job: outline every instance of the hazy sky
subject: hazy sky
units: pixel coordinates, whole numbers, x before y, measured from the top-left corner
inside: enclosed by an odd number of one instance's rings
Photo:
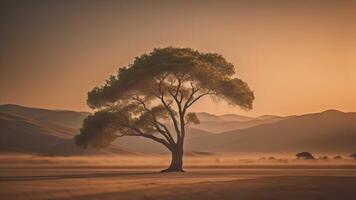
[[[190,47],[206,52],[218,52],[235,65],[239,77],[246,81],[254,91],[256,98],[253,111],[247,112],[222,104],[212,103],[208,98],[193,108],[197,111],[204,111],[218,114],[231,113],[252,115],[269,114],[285,115],[315,112],[333,108],[345,111],[356,111],[356,1],[329,0],[317,1],[298,0],[294,1],[217,1],[133,1],[0,1],[0,104],[11,103],[55,109],[89,110],[86,104],[86,93],[95,86],[102,84],[108,76],[117,72],[118,67],[124,66],[131,62],[135,56],[149,51],[156,47],[163,47],[171,45],[181,47]]]

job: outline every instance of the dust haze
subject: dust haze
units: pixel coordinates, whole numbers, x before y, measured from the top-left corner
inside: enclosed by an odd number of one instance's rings
[[[356,175],[355,162],[351,158],[340,160],[298,160],[290,154],[276,155],[272,159],[270,155],[259,154],[249,155],[229,154],[207,155],[187,155],[184,160],[187,172],[180,174],[175,173],[169,174],[156,172],[171,162],[169,156],[160,155],[150,156],[83,156],[57,157],[16,154],[1,154],[0,159],[0,198],[5,199],[15,200],[30,199],[118,199],[170,199],[198,199],[202,198],[217,199],[234,199],[238,198],[255,199],[269,199],[277,197],[284,199],[298,199],[291,194],[298,192],[302,194],[305,199],[312,199],[316,197],[324,199],[349,199],[355,195],[354,187],[356,183]],[[330,189],[338,193],[329,194]],[[283,192],[279,191],[283,188]]]
[[[305,0],[301,1],[279,0],[239,0],[153,1],[131,0],[102,1],[98,0],[52,1],[35,0],[27,1],[0,0],[0,200],[237,200],[317,200],[350,200],[356,198],[356,25],[356,0]]]

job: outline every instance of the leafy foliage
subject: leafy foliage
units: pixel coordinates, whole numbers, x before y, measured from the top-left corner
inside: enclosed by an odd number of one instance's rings
[[[158,48],[149,53],[136,58],[133,63],[121,68],[116,76],[110,76],[103,86],[96,87],[88,93],[87,104],[97,112],[88,117],[84,122],[79,135],[75,137],[76,144],[85,147],[89,146],[100,147],[107,145],[117,137],[126,136],[142,136],[156,141],[164,145],[171,150],[176,149],[176,145],[182,145],[185,137],[185,124],[190,123],[200,123],[195,113],[187,113],[188,109],[196,102],[204,96],[209,96],[226,101],[231,104],[239,106],[244,109],[252,109],[252,103],[254,99],[253,93],[245,82],[235,76],[234,65],[226,61],[221,55],[213,53],[202,53],[189,48],[180,48],[168,47],[166,48]],[[166,125],[168,121],[174,125],[175,137]]]
[[[194,124],[200,124],[200,121],[196,114],[197,113],[187,113],[187,115],[185,117],[186,123],[190,123],[190,122]]]

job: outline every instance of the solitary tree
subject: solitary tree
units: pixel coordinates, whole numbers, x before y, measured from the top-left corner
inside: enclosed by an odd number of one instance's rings
[[[189,48],[178,48],[169,47],[154,49],[151,53],[142,55],[136,58],[133,63],[126,67],[120,68],[118,74],[109,78],[103,86],[96,87],[88,93],[87,103],[96,112],[85,119],[79,135],[75,137],[76,144],[85,148],[89,146],[96,147],[104,147],[118,137],[127,136],[144,137],[164,145],[172,154],[171,165],[162,172],[174,172],[183,171],[183,146],[186,133],[185,126],[190,123],[199,123],[199,119],[195,113],[188,111],[196,102],[205,96],[210,96],[217,100],[223,99],[232,105],[237,105],[246,110],[251,109],[254,96],[247,84],[235,76],[234,65],[226,61],[221,55],[213,53],[202,53]],[[168,128],[168,123],[174,128]]]

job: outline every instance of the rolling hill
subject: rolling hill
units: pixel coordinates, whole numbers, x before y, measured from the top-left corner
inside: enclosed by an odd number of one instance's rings
[[[237,121],[244,122],[252,120],[254,120],[254,118],[253,117],[249,117],[240,115],[232,114],[225,114],[223,115],[217,116],[221,119],[225,121]]]
[[[112,145],[104,150],[90,149],[85,150],[77,147],[73,141],[73,135],[77,134],[78,130],[70,126],[74,124],[69,122],[69,127],[63,126],[63,120],[59,123],[53,123],[48,119],[42,120],[43,118],[38,116],[52,116],[54,121],[55,111],[45,110],[45,113],[41,113],[43,110],[39,110],[40,113],[33,112],[37,109],[25,108],[23,112],[19,107],[15,107],[18,114],[29,116],[33,114],[35,119],[0,112],[0,152],[16,152],[32,154],[69,156],[70,155],[115,154],[124,154],[131,153],[113,145]],[[73,116],[75,112],[68,112],[69,116]],[[12,111],[7,105],[6,107],[8,112]],[[60,113],[59,116],[63,117],[63,113]],[[40,118],[41,121],[35,120]]]
[[[283,117],[268,115],[261,116],[256,118],[230,114],[220,116],[207,113],[198,113],[201,124],[187,127],[187,132],[185,144],[185,152],[284,152],[311,151],[341,153],[347,153],[354,152],[356,148],[356,113],[346,113],[334,110],[330,110],[325,112],[295,116]],[[52,155],[114,154],[132,153],[167,153],[166,149],[161,145],[144,138],[123,137],[115,141],[113,145],[103,150],[83,150],[75,146],[72,139],[78,132],[83,119],[90,113],[69,111],[61,111],[26,107],[15,105],[0,105],[0,152],[21,152]]]
[[[249,117],[233,114],[220,115],[220,116],[207,113],[196,113],[201,123],[197,125],[189,125],[189,127],[196,129],[200,129],[206,131],[214,133],[220,133],[233,130],[244,129],[264,124],[272,123],[283,120],[289,117],[283,117],[270,115],[266,115],[254,118],[255,117]]]
[[[187,148],[191,150],[202,151],[202,150],[216,152],[283,152],[310,151],[327,152],[353,152],[356,148],[356,113],[346,113],[334,110],[329,110],[321,113],[309,114],[298,116],[294,116],[284,120],[269,124],[265,124],[246,129],[230,131],[210,136],[203,136],[186,141]]]
[[[66,111],[60,110],[53,110],[38,108],[27,107],[18,105],[10,104],[6,104],[4,105],[0,105],[0,112],[5,113],[10,115],[19,116],[31,119],[48,124],[57,125],[70,128],[76,129],[80,128],[85,117],[89,115],[89,113],[85,112]]]
[[[80,128],[83,120],[89,113],[82,112],[53,110],[27,107],[10,104],[0,105],[0,152],[21,152],[51,155],[71,155],[94,154],[107,154],[114,153],[118,154],[135,152],[140,153],[167,153],[166,149],[160,145],[145,138],[137,138],[125,137],[115,141],[111,146],[100,151],[95,149],[87,150],[83,150],[77,147],[73,143],[73,136],[78,134]],[[186,139],[212,134],[210,132],[192,128],[188,128],[189,134]]]

